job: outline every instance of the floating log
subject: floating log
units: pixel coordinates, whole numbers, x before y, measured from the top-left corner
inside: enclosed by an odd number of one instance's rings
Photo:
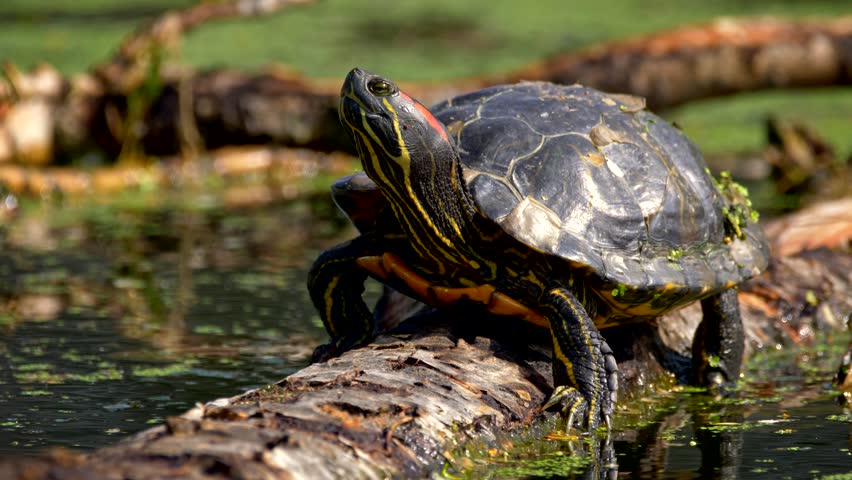
[[[209,402],[113,446],[86,453],[58,450],[38,458],[0,461],[0,479],[94,479],[151,478],[242,479],[423,478],[441,469],[447,451],[465,439],[486,437],[493,431],[526,426],[540,415],[539,407],[552,389],[547,333],[514,322],[481,315],[455,319],[451,313],[437,312],[406,321],[369,344],[324,363],[311,365],[278,383],[235,397]],[[772,261],[767,273],[742,287],[740,297],[749,350],[812,341],[817,332],[840,331],[852,309],[852,257],[848,245],[834,237]],[[622,380],[621,399],[638,395],[655,384],[672,382],[666,363],[681,361],[687,354],[700,310],[688,307],[649,324],[631,325],[604,331],[619,358]],[[814,225],[799,227],[820,230]]]
[[[357,161],[353,156],[339,152],[324,153],[306,149],[249,145],[234,147],[226,147],[204,152],[192,161],[177,157],[163,158],[160,162],[147,165],[126,164],[90,169],[66,167],[41,167],[0,163],[0,194],[31,195],[44,198],[67,195],[102,195],[133,191],[154,186],[166,191],[203,183],[206,178],[214,177],[225,181],[221,191],[226,204],[230,206],[264,205],[274,201],[290,200],[316,191],[309,181],[320,175],[342,176],[351,172]]]

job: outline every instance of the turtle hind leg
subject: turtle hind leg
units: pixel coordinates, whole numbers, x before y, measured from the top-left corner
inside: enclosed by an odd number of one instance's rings
[[[569,291],[563,288],[556,288],[547,292],[542,303],[549,319],[554,348],[553,359],[554,391],[542,409],[546,409],[559,404],[568,421],[567,429],[577,420],[590,431],[602,422],[609,428],[617,394],[617,365],[611,349],[595,326],[582,303]]]
[[[696,383],[715,389],[719,387],[734,384],[739,377],[744,351],[744,328],[741,320],[736,288],[731,288],[702,300],[703,318],[695,333],[693,341],[693,368]]]

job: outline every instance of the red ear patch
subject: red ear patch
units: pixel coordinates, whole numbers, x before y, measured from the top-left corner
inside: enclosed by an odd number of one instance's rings
[[[412,103],[425,118],[433,129],[439,133],[445,141],[449,141],[446,131],[442,123],[436,119],[426,107],[400,90],[399,95]]]

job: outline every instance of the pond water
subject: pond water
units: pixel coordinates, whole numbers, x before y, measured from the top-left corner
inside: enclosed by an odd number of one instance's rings
[[[761,353],[750,362],[739,392],[728,398],[712,398],[702,391],[686,388],[626,401],[621,407],[610,441],[566,435],[557,421],[552,419],[525,432],[501,438],[486,445],[464,445],[463,459],[454,461],[444,473],[453,478],[612,478],[666,479],[721,478],[766,479],[851,479],[852,472],[852,413],[838,404],[838,393],[831,390],[830,380],[848,339],[843,335],[832,338],[829,345],[804,349],[793,347],[787,351]],[[568,454],[573,451],[586,452],[579,460]]]
[[[319,251],[351,232],[323,194],[314,199],[250,209],[156,207],[116,209],[85,208],[83,214],[40,208],[20,211],[0,225],[0,455],[34,455],[53,445],[86,450],[113,443],[191,407],[196,403],[235,394],[277,381],[306,364],[313,348],[326,338],[304,288],[304,271]],[[738,399],[718,402],[687,390],[631,403],[623,423],[613,435],[608,461],[582,465],[569,452],[590,448],[583,441],[519,434],[447,468],[446,476],[467,478],[594,477],[604,471],[639,478],[822,478],[843,473],[852,479],[852,416],[837,404],[829,382],[846,337],[836,336],[834,350],[786,351],[751,364],[749,381]],[[552,423],[535,427],[538,433],[559,431]]]
[[[279,380],[306,364],[314,347],[325,339],[325,335],[304,288],[305,267],[325,243],[322,229],[339,234],[343,222],[312,210],[310,202],[245,211],[121,212],[88,213],[58,227],[55,212],[18,218],[1,233],[0,271],[0,454],[36,454],[49,445],[88,449],[115,442],[120,437],[143,429],[200,402],[232,395]]]

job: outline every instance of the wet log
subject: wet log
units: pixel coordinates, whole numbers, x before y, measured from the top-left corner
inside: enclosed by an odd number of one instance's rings
[[[418,316],[379,336],[374,342],[324,363],[311,365],[276,384],[235,397],[212,401],[111,447],[84,454],[61,450],[37,459],[0,461],[0,478],[45,479],[196,478],[200,479],[351,478],[425,477],[441,468],[448,450],[469,438],[484,438],[498,431],[527,425],[539,416],[539,406],[552,389],[547,334],[504,319],[466,313],[461,319],[445,312],[434,312]],[[852,311],[852,260],[846,235],[807,245],[812,248],[774,259],[766,273],[741,289],[740,297],[750,350],[813,340],[817,332],[839,331]],[[670,365],[686,358],[698,311],[688,308],[648,324],[633,325],[604,331],[618,355],[622,378],[621,402],[659,382],[671,383]],[[828,207],[824,205],[809,213],[813,218]],[[799,226],[819,231],[819,225]]]

